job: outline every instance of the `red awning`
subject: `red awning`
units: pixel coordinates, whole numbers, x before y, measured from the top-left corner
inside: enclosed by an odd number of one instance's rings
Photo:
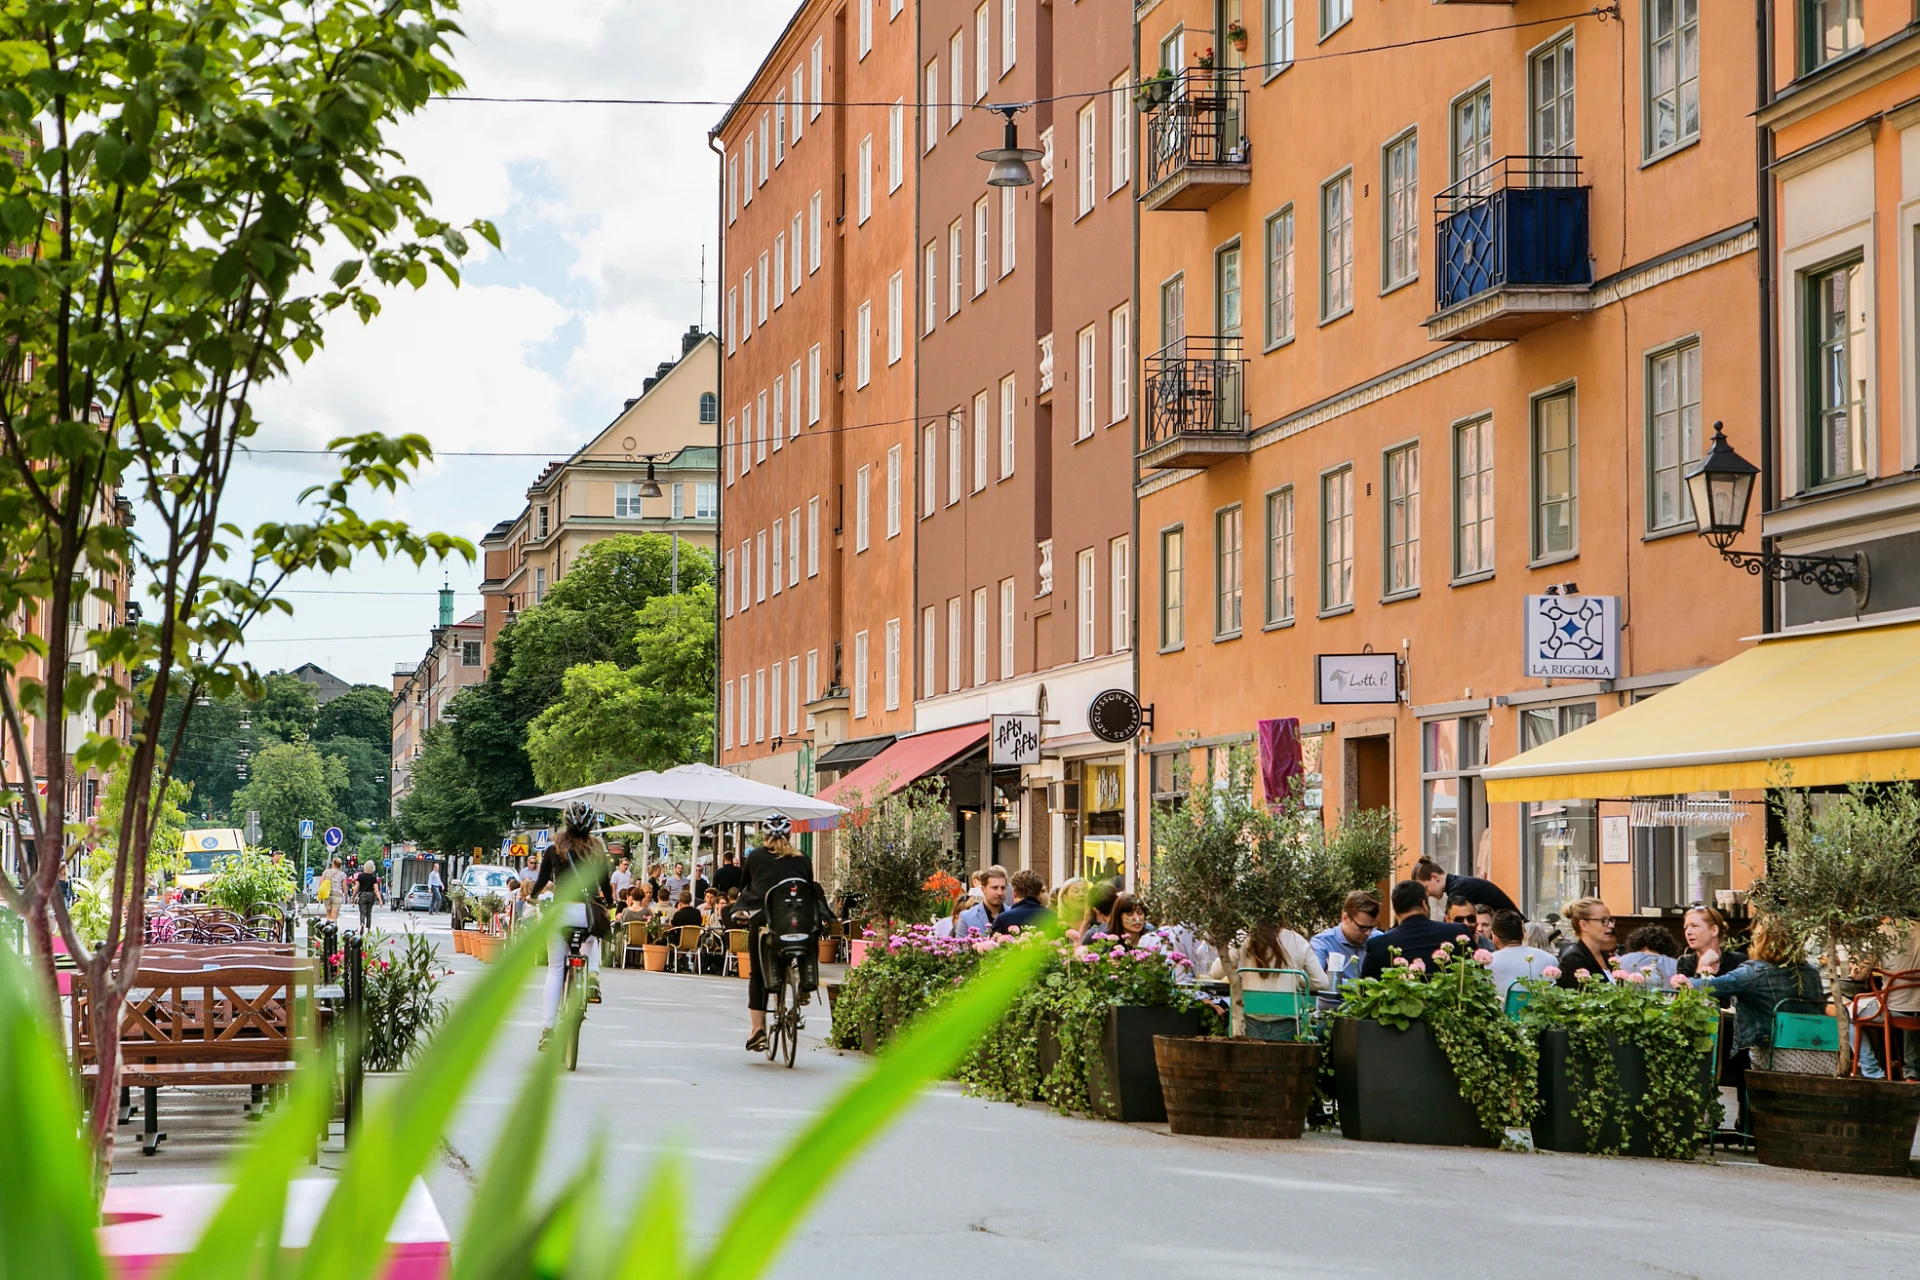
[[[990,721],[976,723],[902,737],[879,754],[844,776],[820,794],[820,798],[839,804],[851,804],[841,796],[860,796],[885,780],[896,790],[914,782],[979,747],[990,733]]]

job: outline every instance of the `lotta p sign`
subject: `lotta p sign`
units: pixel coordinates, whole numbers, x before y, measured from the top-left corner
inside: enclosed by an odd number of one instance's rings
[[[1620,672],[1620,598],[1611,596],[1542,595],[1525,597],[1525,675],[1530,678],[1617,679]]]
[[[1356,654],[1321,654],[1316,656],[1317,703],[1322,704],[1396,703],[1399,696],[1397,655],[1390,653],[1360,653]]]

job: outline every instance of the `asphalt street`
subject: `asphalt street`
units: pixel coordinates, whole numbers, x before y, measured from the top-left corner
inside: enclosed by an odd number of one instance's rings
[[[774,1267],[780,1277],[1152,1276],[1159,1278],[1548,1275],[1558,1277],[1873,1277],[1920,1275],[1920,1182],[1773,1171],[1741,1158],[1706,1164],[1365,1144],[1316,1134],[1294,1143],[1175,1138],[1161,1125],[1122,1125],[967,1097],[952,1086],[936,1086],[830,1189]],[[607,1222],[625,1222],[651,1165],[669,1148],[686,1155],[694,1187],[693,1234],[706,1239],[722,1229],[740,1192],[808,1117],[870,1065],[862,1056],[824,1048],[825,1009],[812,1020],[793,1070],[745,1052],[744,983],[736,979],[609,970],[583,1030],[580,1071],[563,1079],[541,1182],[553,1189],[599,1140],[604,1149]],[[457,1113],[428,1186],[456,1234],[538,1040],[539,981],[533,974],[510,1028]],[[177,1110],[168,1147],[153,1160],[122,1156],[130,1177],[201,1176],[216,1147],[194,1141]],[[451,956],[454,995],[479,963]],[[416,921],[445,940],[445,915]]]

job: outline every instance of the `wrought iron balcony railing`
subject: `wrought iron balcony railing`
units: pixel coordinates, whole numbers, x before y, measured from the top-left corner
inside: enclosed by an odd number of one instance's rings
[[[1553,289],[1578,288],[1592,283],[1589,255],[1589,189],[1580,173],[1578,156],[1508,155],[1446,189],[1435,198],[1436,311],[1442,311],[1500,288]]]
[[[1141,90],[1147,98],[1145,201],[1151,208],[1201,209],[1249,182],[1251,146],[1245,132],[1246,94],[1238,68],[1194,69],[1168,79],[1147,81]]]
[[[1244,378],[1246,365],[1239,336],[1181,338],[1145,358],[1145,412],[1143,458],[1154,467],[1205,467],[1220,457],[1245,451]]]

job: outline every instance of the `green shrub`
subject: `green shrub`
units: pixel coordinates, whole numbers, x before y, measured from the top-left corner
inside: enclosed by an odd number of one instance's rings
[[[266,903],[280,906],[296,895],[296,884],[292,867],[284,863],[277,864],[267,855],[249,851],[218,859],[214,876],[209,881],[202,893],[208,903],[245,915],[254,904]]]

